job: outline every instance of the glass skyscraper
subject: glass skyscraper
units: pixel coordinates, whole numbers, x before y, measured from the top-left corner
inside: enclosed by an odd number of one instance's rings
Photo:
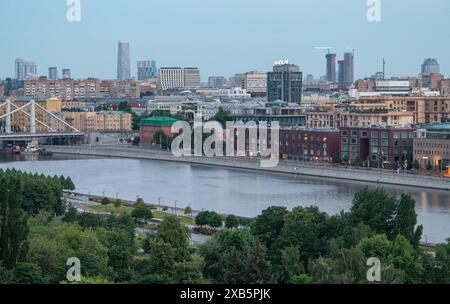
[[[129,43],[127,42],[119,42],[118,45],[118,59],[117,76],[117,80],[127,80],[131,78],[130,67],[130,50]]]
[[[157,77],[157,74],[156,61],[144,60],[142,61],[138,61],[137,64],[137,72],[138,80],[142,81],[148,79]]]

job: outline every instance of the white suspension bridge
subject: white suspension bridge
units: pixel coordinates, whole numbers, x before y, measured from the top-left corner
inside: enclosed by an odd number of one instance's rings
[[[5,127],[0,132],[0,141],[20,141],[33,140],[45,138],[53,138],[57,137],[61,138],[68,137],[83,137],[86,135],[62,119],[41,106],[33,99],[29,102],[23,105],[15,105],[9,98],[4,103],[0,104],[0,109],[4,109],[4,114],[0,116],[0,120]],[[29,122],[27,131],[13,132],[13,114],[20,113],[28,117]],[[36,113],[37,110],[49,116],[51,121],[53,121],[60,126],[56,128],[48,125],[49,122],[44,122],[38,119]],[[42,128],[36,128],[39,124]]]

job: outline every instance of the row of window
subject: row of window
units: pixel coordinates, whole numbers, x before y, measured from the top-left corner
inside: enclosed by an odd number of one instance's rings
[[[414,139],[415,137],[414,132],[394,132],[392,136],[393,139]],[[389,132],[370,131],[370,137],[373,138],[379,138],[380,132],[381,134],[381,138],[384,139],[390,139]],[[357,137],[368,138],[369,136],[369,131],[362,131],[352,130],[350,133],[351,137]],[[346,130],[342,130],[341,133],[342,136],[345,137],[349,136],[349,132]]]

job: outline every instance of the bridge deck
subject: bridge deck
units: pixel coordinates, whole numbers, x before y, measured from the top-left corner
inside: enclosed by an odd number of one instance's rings
[[[81,132],[48,132],[46,133],[9,133],[11,134],[4,133],[0,133],[0,140],[18,139],[33,138],[40,138],[59,137],[71,136],[72,137],[85,136],[85,133]]]

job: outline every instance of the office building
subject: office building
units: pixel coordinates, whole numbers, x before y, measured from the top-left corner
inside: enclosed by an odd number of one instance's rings
[[[200,88],[201,82],[200,70],[198,68],[194,67],[190,67],[188,68],[184,68],[184,88],[188,90],[194,90]]]
[[[184,87],[184,71],[182,68],[178,67],[164,67],[160,69],[159,70],[159,85],[161,90],[166,91],[164,90],[175,89],[183,89]]]
[[[70,79],[72,78],[71,74],[71,70],[69,69],[62,69],[62,75],[63,79]]]
[[[123,41],[118,43],[118,53],[117,74],[117,80],[121,81],[122,80],[127,80],[131,78],[130,65],[130,47],[128,42],[123,42]]]
[[[255,71],[253,71],[245,73],[244,83],[244,87],[248,93],[249,93],[253,96],[258,97],[265,97],[267,93],[267,73]]]
[[[345,61],[343,60],[339,60],[338,63],[338,83],[341,84],[345,84]]]
[[[137,64],[137,72],[138,80],[143,81],[148,79],[157,77],[157,73],[156,62],[154,61],[146,60],[144,61],[138,61]]]
[[[200,86],[200,70],[197,68],[166,67],[165,67],[164,67],[159,70],[159,86],[162,91],[174,89],[188,89],[186,90],[198,89]]]
[[[427,163],[430,163],[433,167],[445,169],[447,165],[450,165],[450,123],[442,123],[438,124],[434,124],[421,126],[419,130],[416,133],[416,138],[414,141],[414,159],[420,163],[422,168],[426,167]]]
[[[340,129],[341,133],[341,139],[340,152],[341,160],[348,161],[348,160],[355,161],[369,161],[372,167],[395,168],[407,164],[408,168],[412,165],[413,157],[413,143],[415,135],[415,131],[412,127],[404,126],[387,127],[381,126],[372,126],[368,127],[343,127]]]
[[[440,72],[440,66],[437,60],[438,59],[427,58],[429,59],[425,59],[424,62],[421,67],[421,73],[424,74],[439,74]]]
[[[48,78],[51,80],[57,80],[58,78],[58,68],[56,67],[49,67],[49,73]]]
[[[221,76],[210,76],[208,79],[208,87],[211,88],[221,89],[227,86],[227,81],[225,77]]]
[[[16,79],[20,80],[24,80],[31,77],[32,78],[37,76],[37,66],[35,62],[31,61],[27,61],[20,58],[15,59],[15,71]]]
[[[354,53],[348,52],[344,54],[344,84],[350,85],[353,84],[354,80]]]
[[[273,72],[269,72],[267,75],[267,98],[269,102],[280,100],[290,103],[296,103],[301,104],[302,86],[302,73],[297,65],[286,63],[281,63],[283,64],[278,64],[273,67]]]
[[[319,129],[299,128],[288,128],[280,130],[280,154],[282,159],[289,159],[319,162],[333,162],[333,160],[339,159],[339,149],[340,135],[339,130],[330,128]]]
[[[332,53],[330,53],[326,55],[326,81],[333,83],[336,83],[336,54]]]

